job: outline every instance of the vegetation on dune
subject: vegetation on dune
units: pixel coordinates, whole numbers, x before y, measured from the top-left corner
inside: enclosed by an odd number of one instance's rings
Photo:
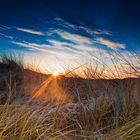
[[[68,77],[63,76],[53,77],[53,75],[46,75],[24,68],[22,60],[18,59],[10,54],[10,57],[5,55],[1,57],[0,66],[0,138],[2,140],[78,140],[133,140],[140,140],[140,122],[139,113],[140,88],[139,90],[140,81],[139,77],[140,73],[138,64],[136,68],[135,65],[124,59],[122,61],[132,69],[124,69],[124,73],[133,76],[130,78],[122,79],[109,79],[103,72],[107,66],[103,63],[102,70],[100,66],[84,68],[82,72],[87,77],[81,78],[74,71],[68,72]],[[115,75],[119,75],[118,69],[116,66],[116,72],[111,71],[113,76],[110,78],[115,78]],[[135,56],[136,61],[139,65],[139,60],[137,56]]]

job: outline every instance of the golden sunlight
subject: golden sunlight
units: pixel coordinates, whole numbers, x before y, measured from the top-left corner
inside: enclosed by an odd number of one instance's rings
[[[58,70],[57,72],[56,70],[54,73],[53,71],[53,76],[57,77],[59,74]]]

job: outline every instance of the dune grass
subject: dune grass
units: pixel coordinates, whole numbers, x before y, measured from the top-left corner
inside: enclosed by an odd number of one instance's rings
[[[100,66],[96,65],[96,67],[84,67],[82,74],[84,74],[84,78],[80,78],[80,74],[74,71],[67,72],[68,77],[60,77],[56,78],[52,77],[47,77],[41,74],[37,74],[30,71],[26,71],[21,60],[16,57],[2,56],[1,60],[1,64],[5,64],[9,74],[5,79],[5,84],[0,89],[1,100],[0,111],[0,140],[120,140],[132,140],[130,139],[139,140],[140,138],[140,120],[139,115],[140,111],[139,98],[139,65],[136,66],[123,58],[123,63],[127,64],[127,69],[124,69],[125,76],[128,75],[135,78],[120,80],[116,79],[120,74],[117,67],[115,71],[111,70],[110,71],[112,77],[108,77],[104,71],[110,70],[106,64],[100,62]],[[140,62],[137,56],[135,56],[136,61]],[[3,93],[7,96],[2,97]],[[128,71],[128,65],[130,69]],[[3,84],[2,80],[0,84]]]

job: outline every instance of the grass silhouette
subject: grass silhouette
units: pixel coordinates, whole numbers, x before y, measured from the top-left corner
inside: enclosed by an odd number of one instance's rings
[[[85,64],[75,68],[71,71],[67,70],[66,75],[62,75],[55,77],[49,74],[47,75],[36,72],[24,66],[22,59],[12,55],[5,55],[1,57],[0,66],[0,118],[0,139],[4,140],[68,140],[116,140],[120,139],[123,140],[140,139],[140,129],[139,124],[140,120],[139,115],[140,110],[139,106],[140,94],[140,78],[139,63],[140,65],[139,57],[134,54],[133,55],[137,63],[137,66],[118,54],[117,56],[112,56],[116,59],[122,57],[119,69],[112,59],[112,64],[115,65],[115,70],[110,68],[107,64],[96,61],[97,65],[93,67],[91,66],[86,67]],[[123,65],[125,62],[126,70]],[[124,70],[120,72],[120,68]],[[121,77],[121,73],[125,78]],[[79,67],[81,71],[78,71]]]

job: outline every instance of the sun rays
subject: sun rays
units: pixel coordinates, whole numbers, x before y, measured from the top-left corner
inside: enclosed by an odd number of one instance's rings
[[[41,84],[34,90],[32,97],[32,99],[35,99],[47,102],[48,101],[54,101],[59,102],[63,103],[61,102],[66,102],[70,100],[70,97],[67,95],[62,87],[60,87],[56,78],[59,74],[57,71],[55,72]]]

